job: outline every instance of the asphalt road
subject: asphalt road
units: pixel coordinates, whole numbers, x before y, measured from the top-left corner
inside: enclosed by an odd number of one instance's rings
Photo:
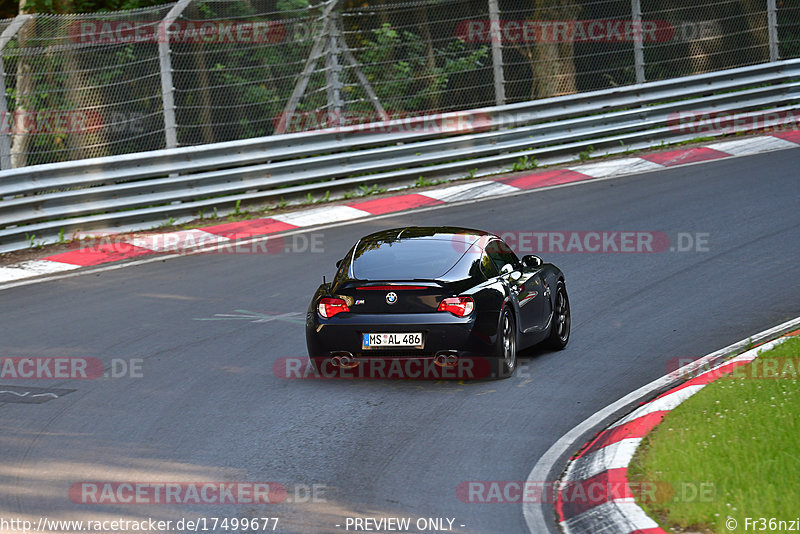
[[[543,452],[568,430],[600,408],[667,372],[672,359],[699,356],[800,314],[800,179],[800,148],[635,176],[396,216],[312,232],[317,242],[312,253],[298,237],[294,253],[249,255],[199,255],[0,291],[0,356],[78,356],[102,359],[107,371],[123,372],[123,363],[142,366],[131,376],[84,380],[3,380],[0,386],[74,389],[40,404],[9,402],[0,405],[0,518],[84,520],[279,517],[277,532],[344,532],[346,517],[452,518],[457,533],[526,533],[520,503],[482,504],[461,502],[455,490],[464,481],[522,481]],[[667,233],[676,247],[678,232],[709,240],[705,251],[642,253],[543,253],[566,273],[573,311],[573,337],[565,352],[529,352],[512,380],[479,382],[349,381],[290,380],[273,375],[276,359],[305,356],[303,316],[314,287],[358,237],[377,229],[411,224],[469,226],[502,232],[565,231],[655,231]],[[291,502],[276,504],[89,504],[70,498],[69,487],[87,481],[140,482],[275,481],[287,487]]]

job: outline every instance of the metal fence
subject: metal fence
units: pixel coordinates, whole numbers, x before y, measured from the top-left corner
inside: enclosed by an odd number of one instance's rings
[[[214,143],[482,107],[585,92],[800,57],[800,0],[419,0],[404,2],[385,0],[331,0],[310,6],[307,0],[181,0],[175,3],[140,10],[74,15],[24,15],[0,22],[0,160],[3,169],[175,147]]]

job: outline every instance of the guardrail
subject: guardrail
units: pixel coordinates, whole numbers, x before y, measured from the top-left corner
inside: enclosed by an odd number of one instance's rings
[[[406,182],[419,178],[451,179],[503,171],[524,155],[545,164],[567,161],[592,148],[592,155],[614,154],[655,145],[690,140],[702,134],[682,131],[678,113],[736,114],[739,119],[759,117],[761,127],[771,127],[785,120],[780,114],[800,110],[800,60],[794,59],[712,73],[522,103],[412,119],[395,132],[385,123],[309,132],[28,167],[0,172],[0,253],[28,247],[33,235],[36,242],[53,242],[76,231],[140,228],[146,225],[154,226],[170,218],[195,215],[204,210],[226,210],[240,203],[270,202],[282,197],[348,189],[361,185]],[[439,126],[468,124],[473,121],[467,134]],[[722,135],[726,131],[707,131],[702,136]]]

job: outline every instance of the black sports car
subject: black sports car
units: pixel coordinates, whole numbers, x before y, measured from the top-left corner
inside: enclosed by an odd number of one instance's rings
[[[563,272],[532,254],[519,259],[503,240],[488,232],[455,227],[405,227],[377,232],[360,239],[337,265],[338,269],[333,279],[320,285],[311,301],[306,320],[306,338],[309,357],[315,369],[354,370],[360,366],[371,367],[366,375],[356,373],[356,377],[459,377],[509,376],[515,371],[517,350],[544,342],[552,349],[564,349],[570,336],[570,310]]]

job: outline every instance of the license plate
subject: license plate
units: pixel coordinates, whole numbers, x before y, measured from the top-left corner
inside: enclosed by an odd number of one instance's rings
[[[363,336],[363,348],[367,349],[385,347],[411,347],[422,348],[423,344],[423,338],[422,333],[365,333]]]

